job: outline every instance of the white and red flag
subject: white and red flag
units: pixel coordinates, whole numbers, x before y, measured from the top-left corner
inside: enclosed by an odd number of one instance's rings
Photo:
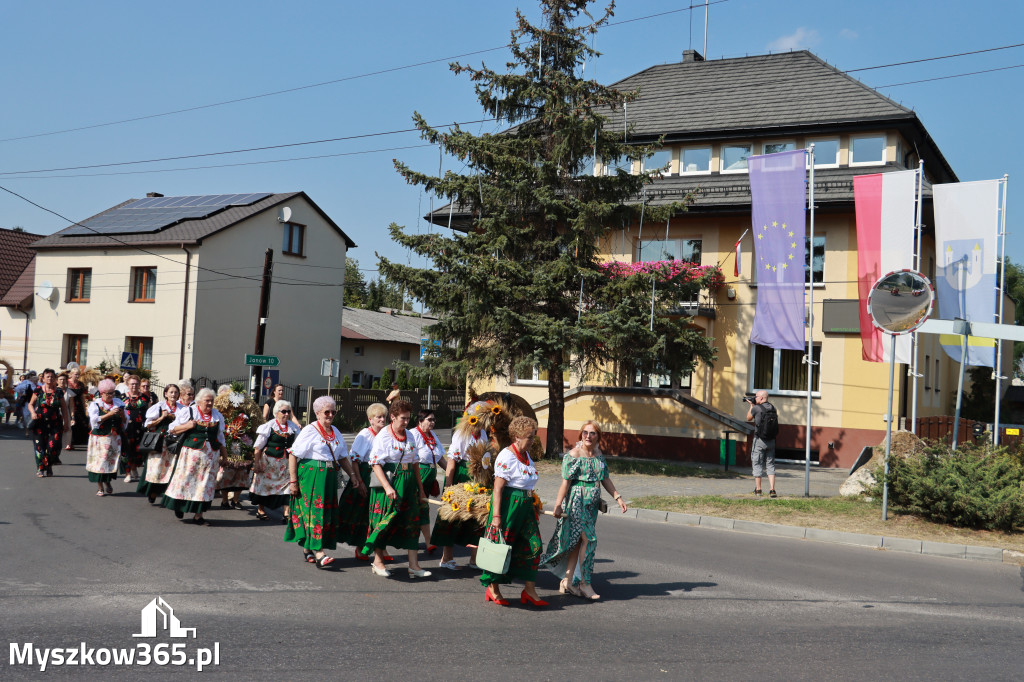
[[[862,358],[867,361],[878,362],[889,361],[889,343],[884,341],[884,333],[875,328],[867,311],[866,304],[871,287],[884,273],[914,267],[915,200],[918,170],[909,170],[853,177],[855,199],[858,260],[858,285],[860,330],[862,341]],[[896,349],[896,362],[910,364],[912,360],[911,335],[897,336]]]
[[[735,244],[735,261],[734,276],[739,277],[741,273],[741,248],[742,236]]]

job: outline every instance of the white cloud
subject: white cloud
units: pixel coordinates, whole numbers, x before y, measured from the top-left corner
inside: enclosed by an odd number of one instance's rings
[[[851,29],[844,28],[839,32],[839,36],[844,39],[851,40],[855,40],[859,37],[859,33]]]
[[[783,36],[768,44],[768,49],[775,52],[804,49],[812,47],[820,42],[820,36],[817,30],[799,27],[791,34]]]

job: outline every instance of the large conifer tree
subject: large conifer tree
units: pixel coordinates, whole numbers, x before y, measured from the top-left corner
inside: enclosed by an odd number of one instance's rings
[[[392,238],[434,263],[427,270],[380,259],[380,269],[391,281],[403,284],[439,318],[430,333],[444,344],[434,366],[443,371],[475,377],[531,377],[535,366],[547,375],[549,398],[546,452],[555,455],[563,448],[564,382],[572,370],[577,377],[631,380],[635,370],[678,374],[690,371],[695,360],[713,361],[711,341],[673,312],[702,288],[718,283],[718,269],[655,263],[639,272],[601,265],[597,249],[611,227],[634,221],[640,209],[637,200],[651,173],[595,175],[587,170],[593,159],[638,159],[649,153],[650,147],[625,144],[622,134],[603,131],[604,117],[638,96],[636,92],[620,92],[581,77],[585,60],[599,56],[586,45],[590,35],[610,20],[613,4],[596,20],[586,11],[591,0],[542,0],[543,22],[535,27],[518,10],[510,44],[511,58],[503,71],[452,64],[453,73],[469,75],[484,111],[510,128],[496,135],[474,135],[458,127],[445,132],[431,127],[418,112],[413,117],[424,138],[465,163],[465,173],[447,172],[441,177],[420,173],[396,160],[397,169],[406,180],[453,202],[455,210],[472,217],[464,231],[412,235],[393,223]],[[646,211],[647,220],[662,220],[685,207],[679,204]],[[657,296],[652,314],[652,290]]]

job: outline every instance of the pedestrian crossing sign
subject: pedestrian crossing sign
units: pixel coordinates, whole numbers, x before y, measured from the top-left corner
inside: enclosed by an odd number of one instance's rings
[[[120,366],[122,370],[138,370],[138,353],[123,352],[121,357]]]

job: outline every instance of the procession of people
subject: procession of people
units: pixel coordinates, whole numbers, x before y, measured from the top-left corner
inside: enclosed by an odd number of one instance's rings
[[[172,510],[178,520],[198,526],[212,525],[204,515],[219,493],[236,492],[234,508],[242,509],[239,492],[247,489],[257,520],[270,521],[269,511],[281,510],[285,542],[298,544],[304,561],[326,570],[337,561],[332,554],[340,542],[354,548],[355,559],[368,562],[373,575],[389,579],[395,571],[389,549],[405,550],[409,578],[429,578],[435,572],[420,565],[420,537],[429,556],[442,547],[438,568],[450,571],[479,569],[487,603],[509,605],[499,586],[519,579],[525,584],[518,601],[538,607],[549,605],[536,591],[536,575],[543,568],[560,577],[559,592],[590,600],[600,599],[590,585],[597,541],[595,527],[603,486],[625,513],[626,505],[611,481],[599,444],[601,432],[596,421],[582,424],[579,443],[564,455],[554,513],[557,525],[545,551],[539,528],[540,504],[533,490],[539,478],[534,455],[538,422],[526,416],[508,417],[502,439],[483,422],[491,408],[496,415],[504,408],[485,401],[473,401],[459,420],[446,451],[435,431],[436,413],[422,409],[413,417],[413,405],[399,396],[385,403],[373,403],[366,411],[366,426],[356,435],[350,449],[334,422],[338,407],[330,396],[322,396],[312,404],[312,420],[302,427],[279,385],[261,408],[263,423],[255,428],[250,468],[228,467],[229,421],[214,405],[216,393],[208,387],[197,391],[185,380],[163,386],[162,400],[149,391],[149,382],[134,374],[103,378],[87,388],[76,366],[63,373],[46,368],[25,399],[26,423],[33,437],[37,477],[48,477],[63,451],[86,445],[86,472],[99,497],[114,495],[113,483],[120,475],[151,503]],[[438,513],[431,527],[430,498],[451,499],[447,490],[461,487],[486,496],[486,517]],[[477,547],[485,540],[508,547],[505,565],[477,566]],[[489,470],[485,488],[474,478],[472,457],[489,448],[475,464]],[[454,559],[454,546],[471,548],[470,562],[460,567]]]

